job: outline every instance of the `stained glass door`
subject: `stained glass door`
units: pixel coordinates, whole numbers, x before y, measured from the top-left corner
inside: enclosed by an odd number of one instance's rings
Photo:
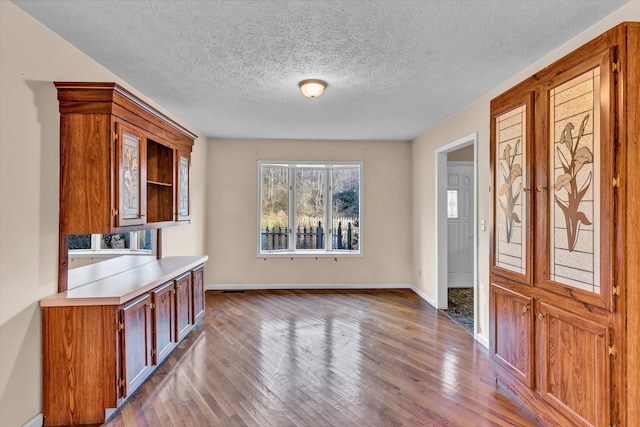
[[[531,285],[531,231],[530,227],[531,213],[530,187],[531,173],[530,143],[531,139],[531,118],[533,111],[531,96],[527,95],[522,99],[495,112],[492,121],[492,162],[495,180],[493,184],[494,192],[493,209],[494,219],[492,261],[492,272],[527,285]]]
[[[146,183],[146,140],[142,132],[137,128],[118,122],[116,126],[116,140],[118,164],[117,173],[117,201],[118,205],[116,226],[142,225],[146,223],[146,202],[147,198]]]
[[[584,302],[609,308],[611,299],[609,294],[612,271],[611,253],[613,229],[613,165],[615,154],[614,138],[610,133],[609,108],[612,97],[610,93],[608,54],[603,54],[604,60],[596,59],[580,69],[570,70],[551,84],[547,94],[548,104],[549,130],[546,143],[548,167],[547,185],[538,187],[547,204],[548,219],[546,263],[547,272],[541,286]]]

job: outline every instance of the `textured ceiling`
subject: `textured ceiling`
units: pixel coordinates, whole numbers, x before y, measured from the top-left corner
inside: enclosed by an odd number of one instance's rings
[[[536,1],[502,0],[337,0],[297,1],[275,0],[250,1],[234,0],[13,0],[14,3],[199,132],[211,137],[321,139],[412,139],[433,126],[621,6],[627,0],[542,0]],[[305,78],[321,78],[329,83],[324,96],[312,100],[302,96],[296,83]]]

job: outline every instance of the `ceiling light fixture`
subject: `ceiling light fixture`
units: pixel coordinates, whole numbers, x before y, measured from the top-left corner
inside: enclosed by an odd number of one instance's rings
[[[299,82],[299,86],[305,97],[314,98],[322,95],[327,85],[327,82],[317,79],[308,79]]]

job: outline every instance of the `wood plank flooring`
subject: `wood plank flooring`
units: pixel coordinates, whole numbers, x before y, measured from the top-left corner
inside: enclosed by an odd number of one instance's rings
[[[467,331],[430,306],[410,290],[331,291],[249,291],[241,293],[206,292],[207,311],[201,323],[107,425],[111,427],[132,426],[495,426],[540,426],[540,422],[499,388],[490,372],[488,351],[474,342]]]

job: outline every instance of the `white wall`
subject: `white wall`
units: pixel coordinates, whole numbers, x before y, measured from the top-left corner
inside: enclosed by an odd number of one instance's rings
[[[409,284],[411,267],[411,207],[410,143],[395,141],[323,141],[233,140],[211,139],[209,149],[207,246],[210,258],[206,283],[215,285],[242,284],[284,284],[387,283]],[[362,247],[364,256],[359,258],[267,258],[257,258],[257,160],[346,161],[363,161]]]
[[[489,149],[490,100],[546,66],[620,23],[626,21],[640,21],[640,0],[633,0],[579,35],[539,60],[521,72],[414,140],[412,145],[413,197],[413,221],[414,237],[412,252],[412,283],[434,301],[436,297],[436,253],[435,212],[433,208],[435,197],[435,151],[440,147],[478,131],[478,220],[490,223],[490,202],[492,196],[490,192]],[[489,226],[485,231],[479,231],[478,242],[478,252],[479,296],[477,317],[479,341],[489,343],[488,297],[489,293]]]
[[[0,425],[7,427],[21,426],[42,411],[41,380],[41,322],[39,299],[57,292],[58,201],[59,192],[59,118],[56,94],[52,81],[116,81],[127,87],[120,79],[6,0],[0,0],[0,275]],[[202,139],[196,142],[193,164],[194,219],[191,226],[176,227],[182,231],[166,233],[165,246],[180,244],[180,250],[190,254],[203,253],[204,184],[204,163],[206,156],[206,142]]]

